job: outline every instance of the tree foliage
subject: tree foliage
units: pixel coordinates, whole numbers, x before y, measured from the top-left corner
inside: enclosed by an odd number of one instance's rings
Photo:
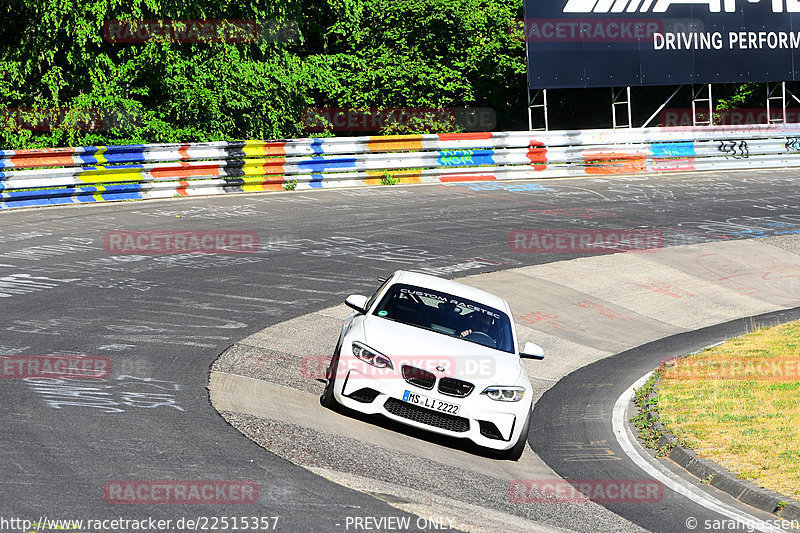
[[[525,69],[523,44],[510,33],[515,18],[522,16],[520,0],[192,0],[96,0],[90,3],[74,0],[6,0],[0,7],[5,24],[0,29],[0,108],[5,109],[0,133],[2,148],[159,142],[178,142],[252,138],[271,139],[304,136],[303,111],[310,107],[493,107],[497,112],[500,128],[525,123]],[[188,19],[282,21],[295,21],[300,32],[292,39],[263,39],[250,42],[179,42],[163,39],[129,45],[104,39],[104,25],[113,20],[184,20]],[[81,126],[89,109],[116,116],[98,131]],[[38,117],[70,111],[44,128],[20,127],[20,116]],[[436,131],[448,128],[445,123],[413,124],[414,129]]]

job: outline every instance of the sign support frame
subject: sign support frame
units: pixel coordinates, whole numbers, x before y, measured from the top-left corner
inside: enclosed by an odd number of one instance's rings
[[[702,85],[696,92],[694,84],[692,86],[692,123],[694,127],[703,126],[712,126],[714,118],[713,115],[713,104],[712,83]],[[698,121],[697,118],[697,108],[698,104],[703,102],[708,102],[708,120]],[[701,97],[701,93],[707,88],[707,97]]]
[[[612,100],[611,108],[613,129],[629,128],[629,129],[633,127],[632,115],[631,92],[631,86],[627,86],[616,91],[614,87],[611,88]],[[626,107],[627,115],[627,123],[625,124],[618,123],[617,118],[617,107],[622,106]],[[625,91],[625,99],[622,101],[623,91]]]
[[[528,87],[528,119],[529,131],[549,131],[549,113],[548,104],[547,89],[539,89],[531,97],[531,91]],[[544,128],[533,128],[533,111],[536,109],[541,109],[543,114],[544,122]],[[536,103],[537,101],[541,101],[541,103]]]

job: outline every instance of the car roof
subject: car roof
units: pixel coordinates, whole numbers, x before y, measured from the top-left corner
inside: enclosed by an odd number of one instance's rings
[[[428,288],[478,302],[502,311],[510,315],[510,307],[503,298],[480,289],[476,288],[457,282],[431,275],[419,272],[399,270],[395,272],[393,283],[402,283],[417,286],[424,288]]]

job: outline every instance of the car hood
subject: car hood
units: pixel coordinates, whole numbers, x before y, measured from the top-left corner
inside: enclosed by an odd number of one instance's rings
[[[444,375],[487,385],[516,385],[525,372],[518,355],[501,351],[449,336],[370,315],[360,322],[358,336],[370,347],[391,358],[397,370],[401,364],[408,364],[434,372],[439,376]],[[444,372],[436,370],[437,365],[446,368]]]

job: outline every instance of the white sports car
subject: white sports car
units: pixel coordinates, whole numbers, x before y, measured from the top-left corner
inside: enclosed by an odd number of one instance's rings
[[[392,420],[451,437],[466,438],[507,458],[515,460],[521,456],[527,440],[532,402],[532,388],[520,358],[543,359],[543,350],[531,342],[519,353],[510,307],[502,298],[466,285],[417,272],[398,271],[381,285],[372,297],[350,295],[345,303],[356,312],[347,319],[327,371],[327,384],[320,400],[324,406],[335,410],[340,405],[367,414],[381,414]]]

